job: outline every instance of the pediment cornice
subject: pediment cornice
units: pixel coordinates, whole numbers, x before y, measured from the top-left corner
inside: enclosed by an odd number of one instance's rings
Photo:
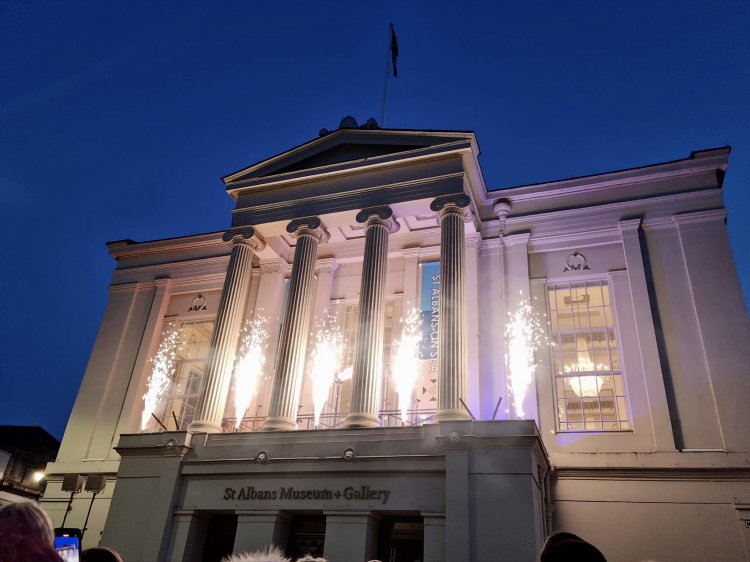
[[[349,171],[359,165],[381,164],[453,150],[468,149],[479,155],[474,132],[454,131],[432,131],[339,129],[331,133],[310,141],[223,177],[223,181],[230,192],[240,188],[271,182],[298,180],[307,176]]]

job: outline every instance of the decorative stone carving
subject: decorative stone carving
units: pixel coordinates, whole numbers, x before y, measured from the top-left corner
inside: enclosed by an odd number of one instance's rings
[[[564,268],[563,267],[563,272],[580,271],[587,271],[591,268],[588,266],[586,257],[582,254],[576,251],[569,255],[566,260],[566,264]]]
[[[194,312],[205,311],[207,310],[205,296],[204,298],[202,294],[198,294],[191,302],[191,304],[186,311],[190,312]]]
[[[500,224],[500,233],[504,232],[506,219],[512,207],[512,204],[510,200],[505,198],[502,198],[497,200],[493,206],[493,211],[497,218]]]

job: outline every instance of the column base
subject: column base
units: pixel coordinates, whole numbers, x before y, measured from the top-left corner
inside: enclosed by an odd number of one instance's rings
[[[375,428],[379,427],[379,419],[376,415],[364,413],[352,413],[346,417],[342,424],[342,428],[346,429],[357,428]]]
[[[458,410],[453,409],[449,410],[439,410],[432,419],[436,422],[461,421],[466,421],[471,419],[471,417],[465,410],[461,409]]]
[[[266,421],[259,431],[263,432],[274,431],[293,431],[298,429],[297,423],[295,421],[285,417],[268,417]]]
[[[205,420],[192,421],[188,427],[188,432],[193,433],[221,433],[222,429],[221,424]]]

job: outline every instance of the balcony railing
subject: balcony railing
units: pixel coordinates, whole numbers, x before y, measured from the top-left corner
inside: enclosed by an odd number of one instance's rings
[[[408,410],[406,419],[402,419],[401,410],[384,410],[379,413],[380,426],[384,428],[407,427],[413,427],[431,423],[436,411],[432,409],[421,409],[417,410]],[[341,429],[346,417],[346,413],[323,413],[320,418],[316,428],[313,414],[304,414],[297,417],[298,430],[312,430]],[[238,426],[236,418],[225,418],[222,423],[222,432],[251,432],[258,431],[266,421],[266,416],[249,416],[241,419]]]

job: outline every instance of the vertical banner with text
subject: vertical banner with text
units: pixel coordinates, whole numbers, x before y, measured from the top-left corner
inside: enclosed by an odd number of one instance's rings
[[[416,394],[419,409],[435,409],[437,402],[438,352],[440,293],[440,261],[420,263],[421,274],[420,291],[421,341],[420,350],[420,374],[417,385]]]

